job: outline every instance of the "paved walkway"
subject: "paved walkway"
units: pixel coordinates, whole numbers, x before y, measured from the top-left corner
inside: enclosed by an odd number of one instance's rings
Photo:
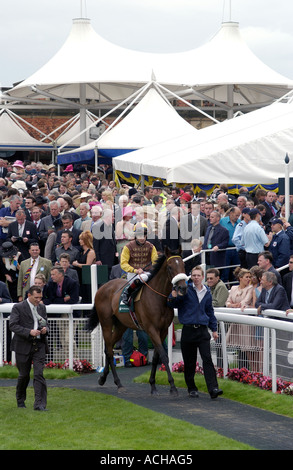
[[[206,429],[215,431],[220,434],[247,444],[261,450],[293,450],[293,419],[285,417],[236,402],[222,396],[212,401],[207,393],[199,393],[199,399],[190,399],[185,389],[179,389],[179,397],[172,397],[169,393],[169,386],[158,386],[159,396],[150,395],[150,385],[133,383],[133,379],[144,371],[151,370],[149,366],[142,368],[119,368],[118,373],[125,390],[122,394],[117,392],[117,388],[110,373],[104,386],[98,386],[98,373],[90,374],[64,380],[47,380],[48,387],[66,387],[112,395],[135,404],[202,427]],[[0,380],[0,386],[12,386],[16,385],[16,380]]]

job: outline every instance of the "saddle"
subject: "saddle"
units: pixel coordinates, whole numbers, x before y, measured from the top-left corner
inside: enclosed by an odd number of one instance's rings
[[[135,303],[139,300],[140,300],[143,287],[143,286],[139,288],[139,291],[134,293],[134,296],[131,296],[130,299],[129,305],[127,305],[122,301],[124,290],[127,289],[127,284],[122,290],[119,300],[119,306],[118,313],[126,313],[130,315],[137,329],[142,329],[139,324],[136,317],[135,312]]]

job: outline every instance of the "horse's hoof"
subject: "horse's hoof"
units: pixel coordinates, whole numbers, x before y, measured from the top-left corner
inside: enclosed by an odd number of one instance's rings
[[[121,386],[118,387],[117,391],[120,395],[120,393],[125,393],[127,391],[126,388],[121,385]]]
[[[171,396],[177,397],[179,394],[178,395],[178,390],[175,388],[171,388],[170,391]]]
[[[102,386],[105,384],[106,380],[106,378],[102,377],[100,377],[98,381],[98,384]]]
[[[151,389],[151,395],[154,396],[158,396],[159,394],[159,393],[156,387],[154,385]]]

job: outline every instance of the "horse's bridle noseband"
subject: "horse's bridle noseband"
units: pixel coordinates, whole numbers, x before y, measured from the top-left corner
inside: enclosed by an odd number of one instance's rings
[[[187,281],[188,280],[188,276],[184,273],[179,273],[171,279],[171,282],[174,287],[178,281],[183,280]],[[175,256],[172,256],[167,259],[167,264],[169,260],[173,258],[182,258],[178,255],[173,255]]]

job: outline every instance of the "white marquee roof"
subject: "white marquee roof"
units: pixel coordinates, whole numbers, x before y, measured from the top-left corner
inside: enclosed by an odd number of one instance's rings
[[[15,117],[14,117],[13,113],[2,110],[0,113],[0,151],[13,151],[42,150],[46,151],[52,149],[52,145],[41,142],[37,140],[30,136],[27,132],[22,126],[19,120]]]
[[[61,162],[63,154],[68,156],[71,152],[73,158],[76,153],[80,154],[91,151],[94,156],[94,149],[120,150],[121,149],[134,150],[142,148],[146,146],[169,140],[171,137],[198,133],[198,131],[180,116],[165,98],[157,92],[154,88],[150,88],[138,104],[115,126],[110,131],[106,132],[97,140],[74,151],[70,152],[61,153],[58,159]],[[66,162],[69,162],[66,157]]]
[[[212,39],[203,46],[186,52],[170,54],[160,54],[140,52],[123,48],[109,42],[96,33],[92,27],[89,19],[74,19],[72,29],[65,43],[52,59],[35,73],[11,90],[9,94],[16,97],[27,97],[34,98],[43,96],[32,91],[32,87],[61,98],[80,98],[80,84],[84,84],[86,88],[85,95],[87,99],[112,102],[116,100],[122,100],[131,95],[132,92],[151,80],[154,75],[157,82],[179,92],[191,88],[214,100],[228,101],[227,86],[231,85],[233,89],[234,103],[257,103],[270,101],[285,94],[288,88],[293,88],[293,81],[277,73],[260,61],[250,50],[242,39],[237,23],[224,23]],[[186,91],[186,95],[192,96],[191,92]]]
[[[269,106],[198,131],[195,135],[183,136],[158,145],[148,147],[114,159],[114,169],[124,171],[166,179],[168,183],[186,183],[269,184],[276,183],[279,177],[284,177],[285,168],[284,161],[286,154],[293,156],[293,103],[286,103],[278,102]]]

